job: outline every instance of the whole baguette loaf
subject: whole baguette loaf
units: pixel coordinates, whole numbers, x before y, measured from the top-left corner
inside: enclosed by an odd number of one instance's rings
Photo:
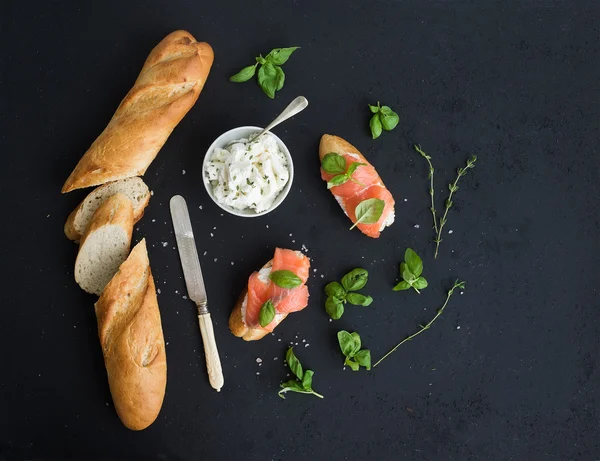
[[[195,103],[204,85],[213,62],[213,49],[206,43],[198,43],[190,33],[180,30],[167,35],[150,53],[133,87],[122,101],[105,129],[89,148],[66,181],[62,189],[63,193],[120,179],[143,175],[175,127]]]
[[[100,295],[106,286],[115,274],[120,266],[128,256],[130,248],[133,228],[133,207],[130,199],[123,194],[115,194],[103,202],[94,213],[87,228],[82,237],[75,264],[75,279],[82,289],[89,293]]]
[[[165,393],[167,374],[165,346],[154,282],[151,273],[145,239],[136,245],[127,259],[105,289],[95,306],[99,333],[111,393],[117,413],[125,426],[133,430],[141,430],[149,426],[157,417],[161,408]]]
[[[247,300],[248,290],[245,288],[238,299],[230,316],[229,321],[229,326],[231,331],[235,336],[240,337],[246,341],[250,341],[259,340],[272,331],[264,328],[247,326],[244,319],[244,307]],[[276,326],[287,317],[287,314],[277,313],[274,319],[274,326]],[[273,261],[269,260],[263,267],[263,269],[271,267]]]
[[[73,210],[67,219],[64,228],[65,235],[71,240],[77,241],[81,238],[88,226],[94,213],[103,202],[108,198],[118,193],[125,194],[131,201],[133,205],[133,225],[143,216],[145,208],[150,200],[150,192],[147,186],[141,178],[137,177],[127,178],[127,179],[110,182],[96,188],[86,196],[86,198]]]

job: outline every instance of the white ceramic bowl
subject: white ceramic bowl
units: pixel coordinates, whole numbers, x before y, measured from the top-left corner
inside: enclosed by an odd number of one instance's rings
[[[210,183],[205,174],[206,165],[210,156],[215,148],[223,148],[233,141],[251,136],[252,134],[260,132],[263,128],[252,126],[242,126],[228,131],[219,136],[211,145],[208,149],[205,155],[202,167],[202,179],[207,192],[215,204],[224,210],[231,214],[242,217],[256,217],[264,215],[276,209],[286,198],[291,188],[293,180],[294,174],[293,160],[287,147],[280,138],[273,133],[269,132],[276,140],[281,150],[284,154],[287,160],[289,173],[289,179],[283,189],[277,197],[270,208],[258,213],[250,209],[242,210],[238,210],[218,202],[215,197]]]

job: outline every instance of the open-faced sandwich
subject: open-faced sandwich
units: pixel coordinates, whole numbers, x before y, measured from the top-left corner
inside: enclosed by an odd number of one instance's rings
[[[309,274],[310,262],[308,257],[299,251],[276,248],[273,259],[268,262],[258,271],[251,274],[247,286],[243,291],[229,319],[229,325],[233,334],[248,341],[261,339],[275,328],[289,313],[299,311],[305,308],[308,304],[309,293],[306,284]]]
[[[352,228],[356,227],[369,237],[378,238],[382,230],[391,225],[394,221],[395,214],[394,209],[395,202],[391,194],[383,183],[376,170],[356,148],[340,137],[324,134],[321,139],[319,149],[319,155],[321,162],[321,174],[328,187],[346,214],[354,224]]]

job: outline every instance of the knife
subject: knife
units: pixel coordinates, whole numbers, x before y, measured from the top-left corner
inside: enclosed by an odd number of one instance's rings
[[[181,196],[177,195],[171,198],[170,203],[171,216],[189,298],[196,304],[198,311],[199,324],[204,347],[207,370],[211,386],[219,392],[223,385],[224,381],[221,364],[215,339],[212,321],[207,306],[207,296],[196,247],[188,209],[185,199]]]

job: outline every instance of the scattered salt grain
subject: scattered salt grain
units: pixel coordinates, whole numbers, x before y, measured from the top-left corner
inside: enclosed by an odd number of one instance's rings
[[[178,290],[175,290],[175,294],[179,294]]]
[[[305,347],[308,347],[309,345],[309,343],[307,343],[306,342]]]
[[[465,293],[462,291],[459,293],[462,295]]]
[[[204,251],[203,255],[206,256],[207,255],[207,251]]]
[[[153,196],[154,195],[154,191],[150,191],[150,195]]]
[[[456,328],[457,330],[461,330],[459,329],[462,327],[458,326]]]
[[[158,295],[159,294],[161,294],[161,291],[159,287],[157,290]]]
[[[315,269],[314,267],[313,272],[316,273],[317,271],[316,267]]]
[[[414,227],[415,228],[417,229],[421,227],[420,226],[419,224],[415,224]]]
[[[202,205],[200,205],[199,208],[201,211],[203,209]]]
[[[299,343],[295,342],[297,343],[293,344],[297,346]]]
[[[260,372],[256,372],[256,375],[260,375]]]
[[[214,235],[211,231],[210,236],[213,237],[214,237]]]
[[[291,237],[294,235],[291,233],[288,235]]]
[[[182,298],[185,300],[189,299],[188,298],[188,297],[184,295]]]
[[[234,264],[233,260],[231,263],[232,267]]]
[[[292,239],[292,243],[295,243],[297,241],[293,240]]]
[[[48,219],[50,216],[50,214],[48,214],[47,217]]]
[[[184,170],[186,169],[182,170],[182,175],[185,175],[186,174],[186,170]]]
[[[218,228],[216,226],[212,228],[215,230]]]
[[[268,223],[265,227],[268,228],[269,228],[269,227]]]
[[[169,342],[166,342],[166,345],[169,345]]]
[[[329,322],[332,322],[332,319],[330,317]]]
[[[281,338],[277,338],[279,339],[276,341],[281,342]]]
[[[162,242],[163,247],[167,247],[168,243],[169,242]]]
[[[152,222],[156,222],[156,219],[152,219]]]
[[[305,252],[309,251],[308,250],[308,249],[303,243],[301,249],[301,250]]]
[[[262,359],[260,358],[256,358],[256,362],[259,363],[263,362],[262,361]]]
[[[274,357],[273,359],[274,361],[278,360],[278,357]]]
[[[448,233],[448,234],[452,234],[453,232],[453,230],[449,230]]]
[[[306,339],[303,339],[302,342],[305,343],[306,341]]]
[[[409,201],[405,198],[404,201],[405,202]]]
[[[217,262],[218,259],[216,258],[214,258],[214,262]]]
[[[321,274],[321,278],[324,278],[324,274]]]

